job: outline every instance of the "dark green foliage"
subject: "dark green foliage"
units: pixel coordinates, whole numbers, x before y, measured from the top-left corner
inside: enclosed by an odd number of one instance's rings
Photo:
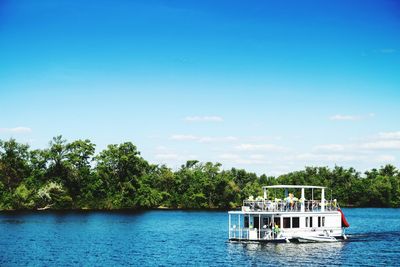
[[[105,204],[105,208],[111,209],[118,208],[131,208],[136,207],[137,190],[141,187],[140,179],[149,172],[149,163],[142,158],[134,145],[129,142],[118,145],[110,145],[97,156],[95,158],[97,164],[94,170],[98,179],[100,180],[106,194]]]
[[[392,164],[366,172],[363,177],[355,169],[336,166],[332,169],[325,167],[307,167],[303,170],[275,177],[263,175],[259,176],[241,169],[221,170],[221,164],[208,162],[202,163],[195,160],[188,161],[175,172],[164,165],[152,165],[142,158],[135,145],[130,142],[109,146],[95,156],[95,145],[88,140],[79,140],[69,143],[60,136],[56,136],[49,144],[49,148],[42,150],[30,150],[29,146],[17,143],[14,139],[0,142],[0,210],[25,209],[145,209],[161,207],[168,208],[208,209],[213,208],[225,209],[240,207],[244,198],[262,196],[262,185],[287,184],[322,185],[327,187],[326,198],[337,198],[341,205],[359,206],[400,207],[400,173]],[[283,192],[276,191],[272,197],[282,198]],[[310,192],[306,192],[308,200],[312,197]],[[314,195],[319,195],[317,190]]]
[[[28,147],[29,146],[17,143],[13,138],[8,141],[0,141],[0,180],[3,184],[6,190],[10,191],[16,188],[22,180],[24,176],[25,178],[30,172],[29,163],[29,156]]]

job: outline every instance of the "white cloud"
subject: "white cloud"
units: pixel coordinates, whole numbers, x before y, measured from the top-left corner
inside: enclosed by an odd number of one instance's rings
[[[180,141],[191,141],[196,140],[199,138],[193,135],[184,135],[178,134],[176,135],[172,135],[170,139]]]
[[[249,142],[266,142],[274,140],[276,141],[280,141],[284,138],[281,136],[251,136],[244,139],[248,141]]]
[[[257,151],[276,152],[281,152],[286,150],[284,147],[278,146],[274,144],[241,144],[237,146],[234,147],[238,150],[243,151]]]
[[[256,165],[267,164],[271,162],[266,161],[264,155],[257,154],[249,155],[247,156],[228,152],[219,155],[218,158],[222,160],[226,163],[228,163],[232,165]]]
[[[322,162],[349,162],[359,160],[363,157],[361,156],[352,155],[334,154],[321,154],[315,153],[317,154],[311,153],[301,153],[303,154],[298,154],[294,156],[290,156],[286,159],[305,161],[303,160]]]
[[[196,158],[196,161],[199,157],[199,156],[195,154],[192,154],[185,156],[186,157],[182,160],[195,160]]]
[[[337,121],[355,121],[370,118],[375,117],[375,113],[369,113],[369,114],[361,116],[357,115],[347,115],[337,114],[330,117],[329,118],[330,120]]]
[[[346,115],[336,114],[338,115],[334,115],[329,118],[330,120],[341,121],[354,121],[359,120],[362,118],[359,116],[350,115]]]
[[[221,159],[230,160],[235,159],[239,159],[240,157],[239,155],[230,153],[226,153],[219,155],[220,160]]]
[[[231,136],[214,137],[206,136],[185,135],[183,135],[181,134],[171,135],[170,139],[178,141],[194,141],[202,143],[217,142],[231,142],[236,141],[239,139],[237,137]]]
[[[347,152],[359,154],[362,153],[370,153],[374,150],[395,150],[400,149],[400,131],[394,131],[392,132],[381,132],[376,135],[363,140],[362,142],[350,144],[327,144],[315,146],[312,150],[321,153],[326,153]]]
[[[24,127],[20,126],[19,127],[9,128],[0,128],[0,133],[28,133],[32,132],[32,129],[28,127]]]
[[[380,155],[375,158],[375,161],[380,163],[393,162],[396,160],[396,157],[392,155]]]
[[[253,154],[249,156],[249,158],[254,159],[258,159],[258,160],[266,158],[265,157],[265,155],[259,154]]]
[[[369,150],[400,150],[400,131],[396,131],[392,132],[381,132],[379,133],[375,136],[370,138],[369,141],[360,144],[359,147],[360,149]]]
[[[159,153],[161,154],[156,154],[155,157],[156,159],[163,160],[176,160],[180,157],[176,154],[172,153],[167,153],[163,154]]]
[[[378,135],[379,138],[382,139],[393,139],[391,140],[396,139],[396,140],[399,139],[400,141],[400,131],[396,131],[398,132],[380,132]]]
[[[184,121],[189,122],[222,122],[223,120],[223,118],[219,116],[188,116],[184,118]]]
[[[345,150],[345,146],[340,144],[327,144],[325,145],[319,145],[314,147],[313,149],[314,151],[327,152],[336,152],[343,151]]]
[[[233,142],[238,140],[238,138],[231,136],[225,136],[223,137],[200,137],[198,141],[202,143],[213,142]]]
[[[377,140],[379,141],[369,142],[365,143],[360,146],[362,149],[375,150],[396,150],[400,149],[400,140]]]
[[[237,164],[248,165],[263,165],[268,163],[267,161],[258,159],[237,159],[233,162]]]

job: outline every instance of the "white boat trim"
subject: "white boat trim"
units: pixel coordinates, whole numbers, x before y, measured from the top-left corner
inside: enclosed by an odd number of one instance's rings
[[[266,189],[264,188],[269,189],[303,189],[301,188],[308,189],[325,189],[326,187],[321,186],[317,186],[299,185],[274,185],[270,186],[264,186],[261,188]]]
[[[300,242],[338,242],[338,241],[335,237],[331,236],[294,236],[293,239],[297,239]]]

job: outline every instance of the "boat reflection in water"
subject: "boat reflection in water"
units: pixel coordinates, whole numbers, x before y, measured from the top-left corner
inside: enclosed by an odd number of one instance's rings
[[[227,242],[229,256],[233,261],[237,255],[245,254],[250,262],[263,262],[269,265],[285,265],[289,263],[307,265],[335,265],[340,264],[343,250],[348,244],[347,242],[323,243],[262,243],[258,242],[244,243],[237,243]]]

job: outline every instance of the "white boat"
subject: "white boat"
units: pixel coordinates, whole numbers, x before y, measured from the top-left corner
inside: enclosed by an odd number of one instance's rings
[[[255,198],[251,197],[244,201],[241,210],[228,212],[229,220],[229,241],[280,242],[336,242],[340,239],[346,239],[345,230],[349,225],[336,200],[325,200],[325,187],[319,186],[294,185],[263,186],[264,196]],[[314,193],[320,193],[320,199],[314,199]],[[282,199],[278,198],[281,194]]]

